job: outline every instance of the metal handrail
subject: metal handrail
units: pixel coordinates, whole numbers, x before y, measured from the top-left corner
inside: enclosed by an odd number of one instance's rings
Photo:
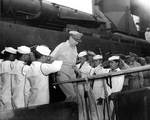
[[[90,76],[86,78],[81,78],[68,81],[59,82],[55,83],[52,84],[55,85],[56,85],[68,83],[73,83],[86,82],[88,78],[89,81],[94,81],[100,79],[107,78],[111,77],[109,78],[116,76],[128,74],[132,73],[145,71],[150,70],[150,65],[146,65],[144,66],[137,67],[126,69],[127,70],[122,70],[118,72],[105,73],[103,74]]]

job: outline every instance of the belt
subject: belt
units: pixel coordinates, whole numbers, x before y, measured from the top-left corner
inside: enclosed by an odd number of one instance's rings
[[[74,67],[75,65],[70,64],[66,63],[63,63],[63,67],[64,66]]]

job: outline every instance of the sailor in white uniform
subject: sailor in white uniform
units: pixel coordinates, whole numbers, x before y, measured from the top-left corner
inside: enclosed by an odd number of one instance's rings
[[[0,54],[0,75],[2,72],[2,64],[1,64],[4,59],[3,58],[4,50],[2,50]],[[1,75],[0,78],[0,90],[2,88],[2,84]]]
[[[104,91],[104,84],[103,86],[104,82],[103,84],[104,80],[102,79],[94,81],[93,88],[93,92],[97,101],[99,98],[103,98],[104,99],[105,98]],[[94,74],[97,75],[105,73],[108,73],[108,69],[104,69],[102,65],[103,57],[102,55],[95,55],[93,58],[95,65],[96,66],[94,70]]]
[[[113,111],[114,111],[115,103],[116,99],[115,101],[113,94],[114,95],[113,93],[116,93],[121,91],[123,87],[124,81],[124,75],[121,75],[117,76],[111,77],[111,79],[108,79],[108,82],[111,82],[111,88],[110,86],[106,86],[107,96],[107,97],[111,95],[109,103],[110,107],[110,113],[111,117],[115,117],[115,115]],[[110,68],[109,72],[111,73],[112,72],[116,72],[120,71],[119,65],[120,63],[120,56],[113,56],[108,59],[109,60]]]
[[[111,92],[112,93],[118,92],[122,90],[124,81],[124,75],[121,75],[113,77],[111,79],[112,84],[112,88],[109,88],[108,92],[110,96]],[[110,71],[108,72],[116,72],[120,71],[119,64],[120,57],[118,56],[113,56],[108,59],[110,62]]]
[[[105,106],[104,105],[103,99],[105,99],[105,102],[107,98],[113,93],[115,93],[121,91],[123,86],[124,80],[124,75],[119,75],[121,76],[117,76],[110,78],[112,79],[108,79],[108,83],[110,84],[110,81],[112,86],[108,85],[106,81],[107,80],[102,79],[94,82],[93,90],[95,97],[97,100],[98,105],[99,113],[101,117],[102,120],[103,118],[103,107],[106,107],[106,109],[108,108]],[[120,57],[118,56],[113,56],[109,58],[110,69],[104,69],[101,65],[100,63],[95,69],[96,76],[97,75],[99,75],[105,73],[112,72],[116,72],[120,71],[119,64]],[[113,112],[114,105],[112,101],[111,100],[109,104],[110,108],[110,113],[108,113],[112,115],[112,110]],[[95,56],[93,59],[97,60],[98,58],[101,59],[102,59],[102,56]],[[105,115],[108,115],[107,110],[105,112]],[[108,116],[105,116],[106,119],[108,119]]]
[[[2,83],[2,84],[0,92],[0,106],[1,104],[0,109],[2,111],[9,110],[13,109],[11,95],[12,97],[12,71],[14,67],[12,62],[15,60],[15,59],[16,52],[17,50],[11,47],[6,47],[3,52],[4,52],[4,60],[1,64],[1,77],[0,75]]]
[[[14,62],[14,67],[13,71],[14,75],[14,78],[12,82],[13,89],[12,87],[13,92],[12,101],[13,99],[13,104],[15,109],[17,108],[21,108],[25,107],[26,100],[25,99],[26,85],[29,85],[28,81],[26,79],[26,73],[29,68],[29,65],[28,67],[27,63],[29,60],[30,55],[29,57],[29,55],[31,51],[29,47],[25,46],[21,46],[17,48],[17,55],[16,59],[17,58]]]
[[[96,106],[95,105],[95,99],[91,88],[90,83],[87,82],[86,84],[80,83],[78,85],[79,97],[78,95],[79,107],[79,120],[84,120],[88,119],[87,116],[87,114],[90,114],[90,117],[95,120],[98,120],[99,118],[99,117]],[[86,78],[93,75],[94,68],[90,66],[89,62],[87,60],[87,55],[88,55],[86,51],[83,51],[79,53],[78,56],[81,62],[77,65],[78,68],[80,72],[81,76],[81,78]],[[89,106],[87,105],[89,104]],[[88,109],[87,107],[88,106]],[[90,112],[87,112],[88,111]]]
[[[51,72],[52,73],[56,72],[60,70],[63,62],[61,61],[54,61],[50,64],[46,63],[45,62],[50,54],[51,50],[46,46],[42,45],[39,46],[37,46],[34,52],[35,59],[36,60],[31,63],[30,68],[26,75],[29,80],[31,86],[29,99],[28,102],[28,106],[33,106],[47,104],[49,103],[49,83],[48,76]]]
[[[90,65],[87,61],[87,55],[88,55],[86,51],[83,51],[79,53],[78,56],[81,62],[78,64],[77,65],[78,70],[79,69],[81,76],[81,78],[87,77],[92,75],[93,73],[94,68],[90,66]]]
[[[95,99],[96,104],[97,102],[97,107],[100,119],[101,120],[103,120],[103,99],[105,98],[104,85],[105,84],[106,84],[104,79],[97,79],[99,80],[95,80],[93,86],[93,92]],[[103,60],[103,56],[101,55],[95,55],[93,58],[95,66],[94,73],[95,75],[99,75],[104,73],[108,73],[109,70],[108,69],[104,69],[102,65]]]
[[[86,115],[87,117],[85,104],[84,91],[84,85],[79,83],[78,86],[78,106],[79,116],[79,120],[85,120],[87,119]],[[78,54],[78,58],[80,63],[76,65],[77,68],[76,73],[77,71],[77,76],[78,78],[82,78],[88,76],[89,72],[87,71],[86,73],[86,68],[84,71],[85,64],[84,64],[87,60],[87,51],[83,51]]]

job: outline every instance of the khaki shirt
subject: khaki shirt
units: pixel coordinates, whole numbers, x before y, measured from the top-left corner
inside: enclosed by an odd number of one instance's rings
[[[69,43],[69,41],[65,41],[67,42],[64,42],[58,45],[51,54],[51,56],[55,58],[57,60],[62,60],[63,62],[63,66],[71,66],[71,67],[75,65],[76,65],[76,61],[78,53],[77,52],[77,48],[75,47],[71,47]],[[63,67],[62,68],[63,70]]]

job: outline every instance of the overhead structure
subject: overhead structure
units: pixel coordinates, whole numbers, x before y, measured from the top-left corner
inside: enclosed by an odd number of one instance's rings
[[[142,32],[144,37],[144,32],[145,32],[147,27],[150,27],[150,1],[148,0],[131,0],[131,10],[132,14],[136,15],[140,17],[140,24],[139,24],[141,29],[140,32]]]
[[[114,25],[113,30],[122,32],[132,35],[138,35],[138,34],[135,24],[133,20],[133,18],[130,12],[130,0],[93,0],[96,1],[99,5],[101,10],[105,15],[106,16],[112,21],[113,25]]]
[[[97,17],[99,19],[103,19],[106,23],[106,27],[108,30],[111,29],[111,25],[112,23],[110,19],[109,21],[109,17],[108,19],[101,10],[101,7],[99,5],[100,0],[92,0],[92,7],[93,15]]]
[[[53,3],[52,3],[47,0],[0,0],[1,1],[0,4],[2,17],[5,21],[8,18],[14,18],[14,20],[18,21],[22,21],[32,25],[43,27],[52,27],[49,29],[57,29],[58,31],[58,28],[62,30],[66,27],[67,24],[72,24],[90,28],[94,28],[97,27],[97,28],[102,24],[106,22],[102,20],[104,19],[97,19],[94,15],[79,11],[78,10],[67,7]]]

